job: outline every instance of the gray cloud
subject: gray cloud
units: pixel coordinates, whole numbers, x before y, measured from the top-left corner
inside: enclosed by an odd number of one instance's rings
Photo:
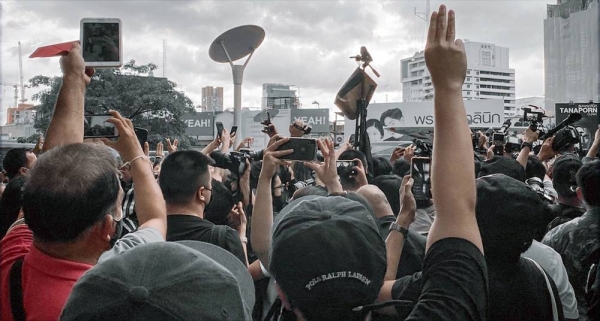
[[[386,93],[391,97],[400,98],[400,60],[422,49],[426,23],[414,16],[414,8],[424,11],[424,1],[156,1],[46,1],[19,1],[3,3],[2,14],[2,81],[14,82],[18,80],[16,41],[22,40],[25,57],[39,46],[78,38],[80,19],[84,17],[117,17],[123,19],[125,60],[134,59],[140,63],[154,62],[162,68],[162,39],[167,39],[168,47],[167,75],[191,96],[196,104],[200,104],[200,87],[209,85],[225,87],[225,102],[229,105],[233,104],[231,73],[229,65],[213,62],[208,56],[208,47],[215,37],[230,28],[246,24],[262,25],[266,32],[265,42],[257,50],[246,70],[243,101],[245,106],[260,105],[261,85],[267,81],[299,85],[305,107],[315,100],[320,100],[323,107],[333,101],[334,95],[356,66],[348,57],[357,53],[361,45],[367,45],[375,59],[374,65],[382,75],[376,97],[382,102]],[[459,37],[474,41],[489,42],[510,48],[512,68],[517,67],[517,95],[543,95],[543,32],[542,25],[547,1],[450,1],[449,6],[457,11]],[[23,59],[26,79],[38,74],[59,75],[57,59]],[[430,8],[435,11],[440,2],[434,0]],[[160,69],[154,75],[161,76]]]

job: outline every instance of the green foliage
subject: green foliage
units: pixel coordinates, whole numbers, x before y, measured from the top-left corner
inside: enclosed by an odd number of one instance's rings
[[[148,129],[149,133],[171,138],[180,137],[180,141],[184,139],[185,124],[179,118],[184,113],[195,113],[193,102],[182,93],[174,89],[176,84],[165,78],[149,77],[147,74],[157,69],[155,64],[138,65],[132,59],[119,69],[111,68],[97,69],[86,92],[85,99],[85,114],[105,114],[111,109],[116,110],[133,121],[135,127]],[[32,97],[41,103],[41,108],[37,111],[41,114],[36,121],[35,127],[42,132],[46,132],[62,82],[62,77],[54,77],[36,76],[30,80],[31,87],[38,87],[43,86],[47,88]]]

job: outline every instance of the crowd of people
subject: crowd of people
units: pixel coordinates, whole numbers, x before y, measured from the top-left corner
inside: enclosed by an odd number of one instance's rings
[[[551,137],[536,156],[531,144],[538,140],[538,132],[528,129],[519,155],[494,155],[494,145],[484,160],[475,155],[462,96],[467,64],[463,42],[456,39],[455,13],[442,5],[431,17],[424,57],[435,89],[435,132],[431,156],[429,200],[415,200],[411,162],[418,148],[411,146],[395,151],[391,158],[369,158],[348,143],[336,149],[331,139],[318,140],[319,161],[305,162],[284,159],[293,151],[280,148],[292,138],[306,135],[306,126],[291,124],[288,138],[268,123],[269,146],[256,157],[242,156],[236,167],[219,168],[214,155],[233,154],[246,144],[232,146],[236,138],[225,130],[201,151],[179,150],[177,142],[166,141],[168,156],[163,158],[163,143],[158,143],[153,161],[137,139],[132,122],[113,110],[109,121],[118,129],[119,138],[84,143],[84,96],[91,74],[86,68],[77,43],[60,61],[64,79],[41,151],[14,148],[5,155],[3,165],[8,181],[0,200],[1,233],[0,264],[1,287],[0,314],[3,321],[44,320],[600,320],[598,289],[600,178],[600,128],[583,159],[572,153],[574,147],[553,151]],[[344,160],[353,163],[350,171],[340,171],[337,162]]]

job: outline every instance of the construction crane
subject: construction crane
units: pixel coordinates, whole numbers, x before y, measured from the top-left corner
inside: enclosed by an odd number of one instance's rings
[[[423,20],[428,23],[429,21],[431,11],[430,6],[430,0],[426,0],[426,8],[425,12],[417,12],[417,8],[415,6],[414,11],[414,13],[415,15]]]
[[[2,82],[3,87],[4,86],[7,86],[14,87],[14,108],[17,108],[18,104],[18,92],[19,84],[13,83]]]
[[[22,56],[21,43],[19,40],[18,45],[19,65],[20,84],[21,90],[21,98],[20,102],[24,104],[27,100],[25,97],[25,90],[26,86],[24,84],[23,69],[22,60]]]

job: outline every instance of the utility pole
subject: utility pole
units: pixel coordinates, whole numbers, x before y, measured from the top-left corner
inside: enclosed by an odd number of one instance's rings
[[[162,74],[163,78],[166,78],[167,66],[167,44],[166,39],[163,39],[163,67]]]
[[[25,97],[25,90],[23,73],[22,56],[21,44],[19,40],[18,45],[19,65],[20,81],[21,93],[21,97],[20,102],[24,104],[27,100]]]

